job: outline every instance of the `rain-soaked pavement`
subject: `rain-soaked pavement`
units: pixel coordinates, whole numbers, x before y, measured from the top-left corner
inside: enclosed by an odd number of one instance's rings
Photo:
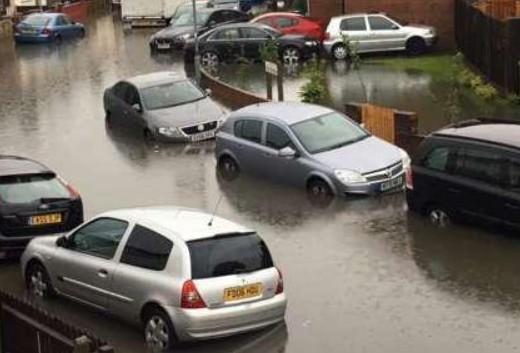
[[[166,69],[184,73],[182,60],[168,56],[150,57],[146,42],[149,30],[126,33],[110,15],[87,21],[88,35],[84,40],[52,47],[36,46],[14,48],[10,40],[0,41],[0,153],[22,155],[39,160],[56,170],[82,192],[88,217],[109,209],[141,205],[172,204],[211,210],[222,194],[223,198],[218,214],[258,230],[266,240],[279,267],[283,269],[289,304],[285,325],[247,335],[187,346],[180,351],[189,352],[514,352],[520,348],[520,284],[518,280],[520,240],[512,236],[458,227],[443,232],[430,228],[423,220],[407,215],[402,194],[374,199],[338,200],[326,208],[313,207],[304,192],[245,178],[229,183],[216,178],[211,142],[189,146],[150,146],[139,137],[105,128],[102,100],[103,89],[124,76]],[[109,341],[121,353],[145,352],[139,329],[62,299],[43,304],[65,319]],[[0,266],[0,288],[17,294],[25,294],[18,267],[15,263]]]

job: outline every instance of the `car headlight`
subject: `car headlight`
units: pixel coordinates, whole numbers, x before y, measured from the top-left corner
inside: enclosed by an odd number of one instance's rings
[[[402,149],[399,149],[399,151],[401,155],[403,166],[405,170],[409,168],[411,164],[411,159],[407,152]]]
[[[160,127],[159,129],[158,127],[158,132],[162,135],[169,137],[183,137],[183,135],[180,129],[172,127]]]
[[[178,37],[184,40],[186,40],[194,36],[192,35],[194,34],[189,33],[185,34]]]
[[[337,178],[344,184],[346,185],[353,184],[363,183],[367,182],[367,180],[364,176],[357,172],[348,170],[335,170],[334,173]]]
[[[305,44],[307,46],[315,46],[317,43],[314,41],[306,41]]]

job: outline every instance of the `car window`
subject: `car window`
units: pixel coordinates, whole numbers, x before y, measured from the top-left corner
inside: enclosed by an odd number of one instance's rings
[[[520,158],[513,158],[509,160],[509,181],[507,185],[509,189],[517,193],[520,193]]]
[[[269,38],[269,34],[266,32],[256,28],[242,28],[242,38],[247,39],[265,39]]]
[[[500,154],[483,149],[463,148],[459,150],[457,161],[455,164],[455,174],[470,179],[486,183],[487,184],[497,186],[503,185],[503,177],[505,169],[505,164],[504,160]]]
[[[341,30],[344,31],[367,31],[365,19],[364,17],[356,17],[354,18],[350,18],[344,19],[341,23]]]
[[[144,104],[148,110],[164,109],[165,108],[186,104],[200,100],[206,97],[205,93],[198,87],[188,80],[183,80],[174,82],[152,87],[142,89],[141,93],[142,95]]]
[[[213,23],[215,24],[224,22],[225,20],[224,12],[222,11],[218,11],[213,13],[212,13],[208,20],[208,24],[212,24]]]
[[[367,132],[343,115],[336,112],[332,113],[310,119],[291,125],[291,129],[307,151],[312,154],[319,153],[339,148],[357,142],[370,136]]]
[[[70,198],[70,193],[54,174],[38,174],[36,175],[25,175],[0,177],[0,198],[3,203],[18,204],[31,203],[37,200],[46,199],[62,198],[66,199]]]
[[[451,150],[450,148],[446,147],[439,147],[432,150],[426,157],[423,162],[423,166],[429,169],[432,169],[438,171],[443,171],[441,172],[447,171],[448,166],[448,162]]]
[[[293,145],[292,141],[288,134],[281,128],[273,124],[268,124],[267,129],[266,142],[266,146],[278,150],[288,147],[292,147]]]
[[[59,26],[63,26],[68,24],[65,20],[63,16],[58,16],[56,19],[56,25]]]
[[[126,93],[128,86],[126,83],[122,82],[118,83],[113,87],[113,94],[117,97],[123,100],[125,99]]]
[[[226,40],[224,41],[237,39],[240,37],[240,33],[238,29],[236,28],[231,28],[223,30],[222,30],[215,33],[210,39],[211,40]]]
[[[140,104],[140,100],[138,92],[136,88],[130,85],[128,85],[128,86],[125,93],[124,99],[127,104],[131,106],[135,104]]]
[[[245,120],[235,123],[234,128],[235,136],[240,137],[247,140],[259,143],[261,143],[262,127],[262,122],[253,120]]]
[[[120,262],[137,267],[159,271],[164,270],[169,258],[171,250],[173,247],[173,242],[159,234],[147,228],[137,224],[132,231],[124,249]]]
[[[376,30],[374,31],[381,30],[393,30],[395,24],[389,20],[383,17],[379,16],[369,16],[368,19],[370,26],[371,30]]]
[[[48,26],[51,20],[49,17],[45,17],[38,15],[31,15],[33,16],[29,16],[22,21],[23,22],[31,26],[42,27]]]
[[[252,272],[274,267],[273,261],[269,251],[263,240],[257,234],[252,233],[248,234],[233,234],[207,239],[192,241],[187,243],[191,258],[192,278],[199,279],[225,276],[235,274]]]
[[[241,17],[241,14],[237,12],[233,11],[223,11],[222,13],[223,21],[226,22],[233,21]]]
[[[114,256],[120,242],[128,226],[127,222],[110,218],[102,218],[93,221],[81,228],[73,234],[70,240],[68,248],[72,250],[81,252],[104,258],[110,259]]]
[[[261,19],[255,22],[258,23],[263,24],[268,26],[272,26],[271,18],[265,18]]]
[[[286,28],[295,26],[297,23],[297,21],[291,18],[287,17],[278,17],[275,22],[276,24],[276,28]]]

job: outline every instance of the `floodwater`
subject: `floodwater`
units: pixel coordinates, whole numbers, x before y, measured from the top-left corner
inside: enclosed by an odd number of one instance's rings
[[[439,80],[430,73],[414,69],[397,68],[382,64],[362,63],[358,70],[351,70],[346,62],[330,62],[325,63],[324,72],[329,95],[330,105],[343,112],[345,104],[351,102],[358,103],[369,102],[373,104],[418,113],[420,133],[428,133],[459,120],[483,117],[520,118],[520,106],[508,103],[502,100],[498,100],[490,102],[480,99],[467,89],[456,89],[446,81]],[[264,69],[260,63],[248,66],[234,65],[222,65],[215,74],[221,79],[262,96],[266,97],[266,87]],[[287,100],[299,100],[298,92],[306,80],[301,74],[303,65],[289,66],[285,65],[284,92]]]
[[[0,41],[0,153],[22,155],[39,160],[54,169],[82,193],[87,217],[110,209],[133,206],[170,204],[212,210],[222,195],[222,201],[217,214],[256,229],[264,237],[284,275],[289,304],[285,325],[246,335],[186,346],[180,352],[274,352],[303,353],[326,352],[513,352],[520,349],[520,282],[518,276],[520,265],[520,238],[461,226],[442,231],[431,228],[424,220],[407,215],[403,195],[396,194],[374,199],[338,199],[325,208],[313,205],[301,191],[242,176],[232,184],[216,177],[212,142],[186,146],[149,145],[137,134],[108,129],[105,125],[102,98],[104,89],[120,78],[156,70],[172,70],[184,75],[181,57],[166,55],[150,57],[146,40],[151,30],[124,32],[119,23],[109,15],[86,20],[88,34],[85,39],[56,46],[36,46],[14,47],[9,39]],[[63,299],[40,303],[62,318],[110,342],[119,353],[145,352],[142,336],[137,328]],[[17,263],[0,265],[0,288],[23,296],[25,292]]]

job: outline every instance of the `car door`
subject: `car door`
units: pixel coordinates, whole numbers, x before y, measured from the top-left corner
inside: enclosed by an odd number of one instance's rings
[[[143,127],[143,105],[138,91],[136,87],[130,84],[128,84],[125,94],[124,100],[125,106],[123,117],[125,120],[125,125],[132,127]]]
[[[234,134],[236,138],[234,141],[232,148],[238,160],[241,170],[247,173],[257,175],[263,175],[265,171],[261,165],[257,162],[262,158],[263,151],[262,140],[264,123],[260,120],[251,118],[244,118],[235,122],[234,127]]]
[[[297,20],[287,16],[278,16],[275,20],[275,28],[285,34],[297,34],[298,30],[297,26],[298,22]]]
[[[218,55],[221,60],[232,60],[242,55],[242,52],[240,44],[240,32],[238,28],[226,28],[221,30],[218,30],[209,37],[202,51],[215,51]]]
[[[350,42],[354,50],[361,52],[365,52],[369,50],[368,44],[369,38],[369,33],[366,18],[366,16],[358,16],[346,18],[341,21],[340,27],[342,36],[346,36]]]
[[[113,281],[113,286],[116,296],[111,297],[109,304],[110,311],[115,314],[132,319],[136,319],[131,316],[137,316],[145,301],[151,297],[150,293],[160,294],[163,273],[169,260],[174,244],[173,242],[162,235],[144,226],[136,224],[133,228],[124,246],[121,257],[116,269]],[[180,269],[182,257],[179,256],[172,261],[177,261],[176,268]]]
[[[367,49],[371,51],[380,51],[401,49],[405,48],[406,34],[401,28],[401,26],[384,16],[376,15],[371,15],[367,17],[370,31],[369,38],[367,45]]]
[[[126,121],[125,117],[128,113],[129,108],[125,100],[126,93],[129,86],[126,82],[119,82],[112,87],[109,91],[106,100],[106,110],[110,112],[111,122],[115,124],[121,125],[125,125]]]
[[[241,41],[243,44],[243,50],[244,54],[243,56],[249,59],[256,59],[260,58],[260,49],[265,42],[270,38],[270,34],[267,32],[261,29],[253,27],[241,27]]]
[[[459,211],[464,218],[482,221],[486,223],[502,223],[504,219],[504,185],[506,170],[506,165],[505,160],[501,151],[488,147],[476,145],[467,145],[458,149],[456,162],[454,166],[455,181],[451,186],[451,192],[455,194]]]
[[[514,155],[512,154],[507,157],[507,167],[506,190],[504,202],[505,202],[505,217],[504,221],[507,226],[518,228],[520,229],[520,155]]]
[[[57,249],[52,264],[52,271],[55,275],[54,283],[59,291],[74,298],[102,309],[107,309],[109,299],[113,294],[111,290],[113,275],[116,265],[115,261],[120,243],[128,228],[128,222],[119,219],[103,217],[96,219],[85,225],[67,237],[66,245]]]
[[[297,146],[287,129],[275,123],[269,122],[266,127],[265,139],[261,159],[259,162],[263,165],[263,169],[267,171],[268,176],[275,181],[301,186],[305,184],[305,180],[309,174],[308,170],[299,158],[299,151]],[[286,148],[290,148],[296,152],[295,157],[285,157],[280,155],[280,151]]]

